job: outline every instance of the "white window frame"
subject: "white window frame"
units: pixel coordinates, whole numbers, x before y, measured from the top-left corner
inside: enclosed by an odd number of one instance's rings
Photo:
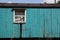
[[[13,23],[15,23],[15,10],[13,10]],[[24,10],[25,16],[25,20],[23,24],[27,23],[26,22],[26,10]]]

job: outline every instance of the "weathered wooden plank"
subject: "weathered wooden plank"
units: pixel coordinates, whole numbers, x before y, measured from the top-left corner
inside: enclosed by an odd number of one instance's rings
[[[48,37],[59,37],[60,35],[60,30],[59,32],[60,28],[60,9],[54,8],[55,9],[46,8],[48,9],[44,8],[26,8],[26,24],[23,24],[23,30],[22,35],[23,39],[25,37],[29,38],[27,37],[45,37],[43,36]],[[16,37],[14,38],[19,37],[20,33],[19,35],[20,31],[19,26],[20,28],[19,24],[13,24],[13,14],[12,10],[11,12],[12,8],[0,8],[0,38],[5,38],[3,37],[7,38],[10,37],[8,38],[12,37]],[[44,29],[44,27],[45,27],[45,28]]]

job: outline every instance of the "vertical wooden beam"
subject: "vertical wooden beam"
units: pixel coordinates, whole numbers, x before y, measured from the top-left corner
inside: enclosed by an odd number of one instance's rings
[[[22,23],[20,23],[20,38],[22,38]]]

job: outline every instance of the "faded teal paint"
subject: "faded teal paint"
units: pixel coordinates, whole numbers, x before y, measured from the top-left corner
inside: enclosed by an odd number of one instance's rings
[[[10,8],[0,8],[0,38],[7,38],[16,37],[20,37],[18,36],[19,34],[19,30],[18,30],[19,28],[19,24],[13,24],[13,13]],[[13,34],[13,32],[14,32],[14,33]],[[14,36],[13,37],[13,35],[14,35]]]
[[[45,37],[60,37],[59,35],[60,31],[59,32],[60,28],[60,20],[59,22],[60,18],[60,9],[54,8],[55,9],[51,8],[53,9],[49,8],[43,8],[45,9],[41,8],[26,8],[26,24],[23,24],[23,28],[22,37],[43,37],[44,31],[43,33],[44,26],[45,28]],[[13,24],[13,14],[12,10],[11,12],[12,8],[0,8],[0,38],[7,38],[16,37],[14,38],[19,37],[20,33],[19,35],[20,31],[20,29],[18,28],[20,28],[19,25],[20,24]],[[52,28],[52,29],[51,30],[51,28]]]

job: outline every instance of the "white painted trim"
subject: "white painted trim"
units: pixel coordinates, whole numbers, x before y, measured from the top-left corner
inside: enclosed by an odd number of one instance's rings
[[[13,10],[13,21],[15,24],[15,10]],[[25,15],[25,19],[23,20],[25,20],[24,23],[26,23],[26,10],[24,10]]]
[[[26,22],[26,9],[25,11],[25,24]]]
[[[15,24],[15,10],[13,10],[13,21]]]

